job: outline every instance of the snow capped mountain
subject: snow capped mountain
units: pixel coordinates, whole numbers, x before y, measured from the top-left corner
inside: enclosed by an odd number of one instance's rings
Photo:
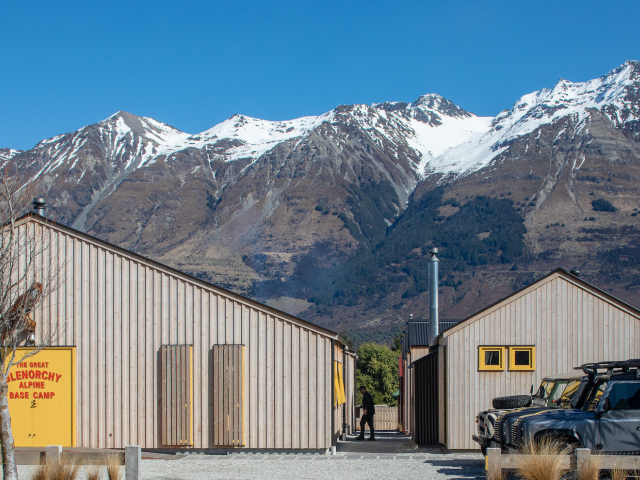
[[[256,281],[265,283],[263,298],[275,298],[280,294],[303,300],[304,281],[318,270],[342,264],[369,241],[377,242],[401,215],[416,214],[414,225],[424,225],[415,204],[439,181],[447,199],[461,205],[474,196],[496,198],[507,197],[524,220],[537,252],[584,252],[588,236],[582,231],[596,219],[590,204],[595,197],[609,200],[619,210],[598,218],[607,233],[634,221],[638,214],[637,180],[640,176],[640,63],[631,60],[599,79],[578,83],[561,80],[553,87],[528,94],[496,117],[478,117],[437,94],[422,95],[413,102],[390,102],[339,106],[327,113],[284,121],[268,121],[237,114],[200,134],[186,133],[159,121],[121,111],[100,122],[42,141],[26,152],[0,148],[0,166],[11,162],[21,177],[37,183],[38,195],[46,198],[51,217],[110,242],[245,293],[252,291]],[[455,215],[454,203],[442,204],[441,216]],[[625,241],[626,230],[605,236],[613,242]],[[387,305],[373,316],[398,314]],[[290,291],[282,292],[287,279],[296,277]],[[461,309],[451,318],[462,318],[472,312]],[[397,305],[406,303],[399,294]]]
[[[0,148],[0,165],[4,164],[4,162],[8,160],[14,156],[22,151],[8,148]]]
[[[287,121],[271,121],[236,115],[199,134],[190,134],[148,117],[140,117],[121,111],[94,125],[89,125],[74,132],[43,140],[32,149],[45,161],[30,179],[35,180],[43,175],[61,173],[68,174],[76,169],[81,151],[99,148],[114,169],[130,173],[181,151],[196,149],[206,153],[211,161],[230,162],[241,159],[250,159],[250,164],[278,145],[295,140],[299,143],[323,123],[335,127],[348,124],[362,129],[379,148],[391,148],[396,150],[396,157],[409,156],[408,166],[419,178],[434,158],[456,145],[475,139],[489,130],[492,119],[477,117],[438,95],[433,94],[422,96],[412,103],[388,102],[380,104],[343,106],[319,116],[309,116]]]
[[[501,112],[492,122],[490,128],[485,134],[461,144],[445,152],[431,163],[430,167],[436,172],[455,173],[468,173],[489,164],[495,157],[509,148],[509,143],[519,137],[527,135],[543,125],[553,124],[568,116],[580,126],[575,133],[584,128],[592,110],[596,110],[607,116],[618,129],[629,132],[636,142],[640,139],[638,124],[640,117],[640,61],[627,61],[626,63],[600,78],[584,82],[574,83],[560,79],[552,89],[544,89],[525,95],[518,100],[511,109]]]

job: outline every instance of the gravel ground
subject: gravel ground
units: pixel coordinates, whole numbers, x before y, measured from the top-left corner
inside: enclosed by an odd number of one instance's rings
[[[226,456],[202,455],[191,455],[179,460],[142,460],[142,478],[158,480],[251,479],[279,480],[300,479],[323,479],[321,480],[420,478],[450,480],[485,479],[483,456],[476,454],[396,454],[369,454],[349,453],[333,456],[292,454],[288,455],[266,454],[239,454]],[[18,466],[20,479],[28,480],[36,467],[30,466]],[[81,472],[80,479],[85,478]]]

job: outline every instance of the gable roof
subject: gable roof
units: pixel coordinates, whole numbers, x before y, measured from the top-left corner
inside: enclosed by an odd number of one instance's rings
[[[546,283],[554,278],[561,277],[579,287],[590,292],[608,302],[626,311],[633,316],[640,320],[640,310],[637,308],[611,295],[606,292],[561,268],[557,268],[534,282],[497,301],[481,310],[471,315],[456,325],[441,333],[438,338],[443,338],[448,336],[471,323],[477,321],[491,311],[498,308],[512,299],[530,292],[542,284]]]
[[[43,225],[55,228],[77,237],[81,238],[139,262],[144,263],[159,270],[163,270],[172,275],[179,277],[188,282],[198,285],[207,289],[216,291],[229,297],[234,298],[260,309],[265,310],[290,322],[294,323],[323,335],[331,338],[344,347],[344,345],[340,340],[337,333],[269,306],[207,282],[169,266],[163,264],[110,243],[37,214],[33,212],[28,212],[17,219],[16,223],[31,221],[35,221]]]
[[[428,331],[430,322],[427,320],[412,320],[407,322],[406,338],[408,347],[423,346],[429,346],[429,331]],[[441,332],[450,328],[459,323],[459,320],[439,320],[439,327]]]

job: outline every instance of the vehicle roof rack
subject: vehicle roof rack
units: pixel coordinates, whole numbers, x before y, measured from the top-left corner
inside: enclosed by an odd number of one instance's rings
[[[582,370],[586,373],[595,372],[599,369],[606,369],[610,372],[614,369],[618,368],[624,370],[622,371],[627,371],[631,368],[640,368],[640,359],[628,359],[630,360],[616,361],[607,361],[590,363],[586,363],[578,367],[574,367],[574,370]]]

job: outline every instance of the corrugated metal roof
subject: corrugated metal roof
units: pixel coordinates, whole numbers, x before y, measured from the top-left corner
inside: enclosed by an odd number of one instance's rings
[[[429,344],[428,327],[430,322],[422,320],[408,321],[406,333],[406,340],[405,344],[409,347],[420,346],[428,346]],[[460,322],[459,320],[439,320],[439,334]]]

